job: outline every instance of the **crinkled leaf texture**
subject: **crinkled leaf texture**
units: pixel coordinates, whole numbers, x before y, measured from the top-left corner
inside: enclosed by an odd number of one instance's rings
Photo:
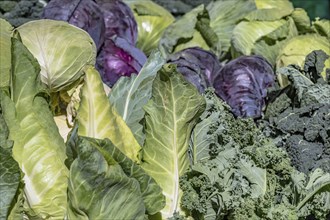
[[[145,144],[142,149],[142,168],[151,176],[152,176],[161,187],[166,198],[166,207],[161,211],[163,218],[172,217],[175,212],[180,212],[180,205],[181,191],[179,187],[179,178],[187,169],[189,165],[189,161],[187,153],[191,132],[197,121],[199,116],[205,107],[205,102],[202,96],[198,92],[196,88],[188,82],[184,80],[183,76],[177,72],[174,65],[164,65],[156,77],[153,84],[152,97],[148,103],[144,108],[146,112],[146,139]]]
[[[69,192],[69,219],[77,219],[143,219],[145,214],[151,215],[160,211],[165,205],[165,198],[162,194],[161,189],[152,178],[145,173],[142,168],[129,159],[119,150],[115,146],[109,139],[102,140],[84,137],[78,137],[77,142],[74,147],[77,154],[76,158],[71,165],[70,173]]]
[[[88,0],[52,0],[44,7],[41,18],[45,19],[60,20],[65,21],[88,32],[93,39],[99,51],[104,41],[105,26],[103,17],[102,12],[100,8],[94,1]]]
[[[144,118],[145,113],[143,107],[148,101],[151,97],[152,88],[152,84],[157,73],[165,62],[165,60],[159,51],[154,51],[149,57],[147,61],[141,70],[138,75],[134,74],[129,77],[122,77],[115,85],[112,89],[111,93],[109,93],[109,100],[111,104],[112,104],[131,130],[139,144],[142,146],[145,140],[145,136],[141,122]]]
[[[13,29],[13,27],[5,20],[1,18],[0,19],[0,49],[1,47],[0,54],[0,61],[1,65],[0,68],[0,79],[1,77],[0,84],[0,88],[4,87],[9,86],[10,79],[11,61],[11,37]]]
[[[66,212],[68,171],[64,163],[66,158],[64,142],[60,135],[45,97],[45,89],[39,78],[39,74],[40,68],[37,61],[21,42],[13,38],[12,41],[12,68],[10,96],[2,95],[1,100],[1,105],[4,117],[9,129],[9,139],[14,141],[14,146],[12,151],[14,159],[18,162],[20,168],[24,174],[24,183],[25,181],[24,194],[26,199],[25,204],[25,212],[30,216],[38,218],[64,218]]]
[[[170,24],[174,22],[175,19],[171,13],[161,6],[150,0],[124,0],[124,2],[128,4],[132,10],[136,21],[138,26],[138,37],[136,46],[144,52],[148,56],[151,54],[152,50],[157,49],[159,41],[164,31]]]
[[[220,62],[215,54],[211,52],[198,47],[193,47],[182,50],[170,55],[167,62],[170,63],[176,64],[178,71],[183,75],[186,80],[195,85],[199,92],[202,93],[206,90],[205,89],[213,85],[214,80],[220,72],[222,66]]]
[[[217,55],[219,54],[218,41],[217,35],[210,27],[210,22],[209,15],[204,5],[200,5],[183,16],[170,25],[165,30],[162,37],[159,42],[159,47],[161,51],[165,54],[170,54],[181,50],[186,48],[193,47],[200,47],[206,50],[211,50]]]
[[[85,69],[85,78],[81,93],[81,100],[77,115],[77,122],[79,127],[78,131],[78,135],[102,139],[107,138],[111,140],[115,146],[125,154],[129,158],[136,162],[139,162],[139,152],[141,148],[130,129],[122,118],[117,112],[113,105],[111,105],[105,93],[99,73],[91,65]]]
[[[73,87],[83,76],[83,68],[87,65],[94,65],[96,60],[96,47],[94,42],[87,32],[66,22],[44,19],[29,22],[17,28],[24,44],[38,61],[41,68],[40,74],[42,82],[46,84],[50,92],[57,92],[63,90],[67,90]]]
[[[263,57],[254,55],[255,56],[242,56],[231,61],[223,67],[215,80],[213,86],[215,89],[218,96],[220,97],[230,105],[234,114],[240,117],[251,117],[256,118],[261,116],[263,108],[265,104],[265,100],[267,93],[267,88],[273,85],[275,76],[272,67]]]

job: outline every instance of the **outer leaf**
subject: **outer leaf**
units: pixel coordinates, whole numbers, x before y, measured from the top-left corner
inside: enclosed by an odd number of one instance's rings
[[[11,61],[11,38],[13,27],[5,20],[0,18],[0,49],[1,47],[0,54],[0,64],[1,62],[0,70],[0,88],[3,87],[9,86],[10,77]]]
[[[253,2],[254,1],[236,0],[237,1],[233,0],[229,1],[212,1],[207,7],[210,17],[210,27],[214,30],[218,37],[220,43],[221,51],[224,52],[228,52],[230,47],[230,41],[232,34],[232,32],[238,21],[242,19],[249,12],[257,8]]]
[[[115,161],[111,155],[107,151],[100,152],[97,143],[90,142],[86,139],[81,138],[77,145],[78,158],[72,164],[70,170],[69,193],[69,200],[68,219],[93,219],[97,220],[110,219],[144,219],[145,210],[139,184],[137,180],[126,176],[120,165]]]
[[[192,129],[196,123],[200,114],[204,111],[205,102],[202,96],[200,96],[196,88],[185,80],[175,69],[174,65],[165,65],[154,80],[152,98],[145,107],[146,115],[146,141],[143,150],[143,161],[142,166],[156,181],[161,187],[166,197],[166,207],[162,210],[163,218],[171,217],[176,212],[180,211],[180,205],[181,191],[179,188],[179,177],[185,172],[189,165],[189,161],[187,153],[189,140]]]
[[[4,117],[9,128],[10,134],[9,139],[14,140],[13,153],[13,157],[18,163],[24,174],[24,178],[25,186],[24,191],[26,198],[26,210],[30,216],[35,216],[39,218],[64,218],[66,210],[67,196],[66,192],[68,171],[64,164],[64,160],[66,159],[64,142],[59,133],[50,111],[48,103],[44,97],[43,89],[40,79],[38,78],[40,69],[38,63],[29,51],[17,39],[12,39],[12,76],[11,101],[8,96],[4,96],[1,100],[1,105],[3,109]]]
[[[200,47],[206,50],[213,49],[217,55],[218,40],[215,33],[210,27],[209,20],[209,16],[207,11],[204,6],[205,5],[200,5],[191,11],[187,13],[181,18],[177,20],[173,23],[165,30],[163,35],[159,42],[159,46],[163,53],[171,53],[176,52],[183,49],[191,47]]]
[[[99,74],[92,66],[85,69],[85,83],[81,92],[82,95],[80,104],[77,115],[79,128],[78,131],[78,135],[83,136],[92,137],[100,139],[109,138],[114,144],[117,147],[128,157],[134,161],[139,162],[138,154],[141,148],[131,131],[119,114],[116,111],[114,107],[110,104],[103,88],[103,85]]]
[[[35,21],[29,22],[17,28],[21,36],[24,44],[37,59],[40,65],[41,69],[40,73],[42,82],[46,84],[51,92],[57,92],[61,90],[66,90],[73,86],[83,75],[82,69],[88,64],[93,65],[95,64],[96,54],[96,47],[93,40],[88,33],[79,28],[62,21],[48,20],[39,20]]]
[[[157,48],[160,39],[164,31],[175,19],[171,13],[161,6],[150,0],[124,0],[124,2],[128,4],[132,10],[134,14],[135,19],[138,25],[138,32],[137,47],[149,56],[152,50]]]
[[[20,171],[18,163],[14,160],[10,153],[11,152],[7,150],[2,147],[0,147],[0,159],[1,157],[0,166],[0,218],[2,219],[6,219],[10,212],[10,211],[13,207],[12,208],[14,198],[18,189],[21,177],[20,176]]]
[[[109,95],[109,99],[111,104],[112,104],[131,130],[140,145],[143,145],[145,137],[144,138],[143,127],[140,122],[144,117],[145,111],[144,113],[143,107],[151,97],[152,84],[155,77],[158,71],[162,66],[165,62],[165,61],[160,52],[153,52],[150,56],[138,75],[133,75],[129,78],[123,77],[116,83]]]

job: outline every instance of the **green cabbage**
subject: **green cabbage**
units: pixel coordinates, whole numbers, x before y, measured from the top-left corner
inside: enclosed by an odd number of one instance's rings
[[[89,34],[81,29],[62,21],[48,20],[38,20],[29,22],[17,28],[24,44],[31,52],[38,61],[41,68],[41,79],[48,87],[51,93],[57,92],[63,90],[67,90],[73,87],[83,77],[83,68],[87,65],[94,65],[96,57],[96,47],[92,39]]]

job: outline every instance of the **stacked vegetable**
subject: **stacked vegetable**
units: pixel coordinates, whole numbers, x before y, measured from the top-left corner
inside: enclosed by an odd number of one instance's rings
[[[1,20],[0,142],[1,159],[0,164],[0,218],[9,219],[253,219],[304,219],[311,216],[317,219],[328,219],[330,210],[330,87],[329,20],[318,20],[311,22],[303,9],[295,9],[289,1],[259,0],[212,1],[208,6],[200,5],[181,17],[176,19],[162,7],[150,1],[90,0],[52,0],[45,7],[41,19],[13,28],[6,20]]]

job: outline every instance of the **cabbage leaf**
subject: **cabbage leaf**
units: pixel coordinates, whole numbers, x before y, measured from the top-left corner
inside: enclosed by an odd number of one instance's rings
[[[153,88],[152,97],[144,108],[146,112],[146,139],[145,144],[142,149],[142,168],[151,176],[152,176],[161,187],[166,198],[166,206],[161,212],[164,218],[172,217],[173,214],[180,211],[180,205],[181,191],[179,187],[179,177],[186,171],[189,166],[189,161],[187,152],[192,129],[197,122],[199,116],[203,111],[205,107],[205,103],[204,98],[200,95],[195,87],[184,79],[182,75],[175,70],[175,65],[165,65],[158,73],[153,84]]]
[[[145,114],[143,108],[143,107],[148,101],[151,97],[152,84],[155,77],[157,73],[165,62],[165,60],[161,54],[162,53],[155,51],[157,52],[152,53],[138,75],[133,75],[130,77],[124,77],[120,78],[118,82],[114,86],[109,94],[109,98],[110,102],[115,108],[131,130],[139,144],[142,146],[144,142],[145,136],[143,132],[143,125],[140,123],[143,119]]]
[[[0,84],[0,88],[3,87],[9,86],[10,77],[11,61],[11,37],[13,29],[13,27],[5,20],[0,18],[0,49],[1,47],[0,54],[0,64],[1,62],[0,70],[0,79],[1,77]]]
[[[83,76],[83,68],[87,65],[94,65],[96,58],[96,47],[94,42],[87,32],[66,22],[45,19],[43,20],[31,21],[17,28],[24,44],[39,62],[41,69],[41,79],[48,87],[50,92],[57,92],[63,90],[67,90],[73,87]]]
[[[78,131],[78,135],[96,138],[100,139],[109,138],[114,144],[117,147],[128,157],[134,161],[139,163],[139,152],[141,148],[130,129],[122,118],[117,112],[114,106],[110,104],[104,90],[101,78],[97,70],[91,66],[85,68],[85,75],[84,84],[81,91],[81,100],[77,115],[77,122],[79,127]]]
[[[68,171],[64,163],[66,158],[65,151],[65,144],[59,133],[58,129],[55,123],[47,101],[45,98],[46,94],[39,77],[40,68],[38,62],[19,40],[12,38],[12,68],[10,97],[2,93],[1,104],[5,120],[9,129],[9,139],[14,141],[12,152],[14,158],[18,163],[20,168],[24,174],[24,181],[25,211],[30,217],[45,218],[64,218],[66,212],[67,196],[67,185]]]

